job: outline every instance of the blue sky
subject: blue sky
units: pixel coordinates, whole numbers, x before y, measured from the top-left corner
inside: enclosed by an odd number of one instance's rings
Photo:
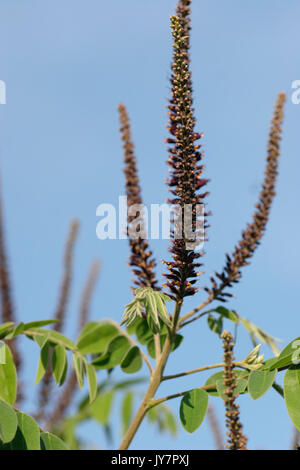
[[[126,265],[128,250],[126,240],[99,241],[96,237],[96,207],[103,202],[115,203],[124,192],[117,106],[120,101],[126,104],[130,113],[145,203],[164,203],[167,195],[164,181],[167,176],[165,136],[167,120],[165,108],[169,94],[169,65],[171,61],[171,37],[168,18],[175,11],[176,1],[114,0],[107,2],[96,0],[0,0],[0,77],[7,85],[7,105],[0,105],[0,164],[3,189],[7,238],[18,318],[27,321],[51,316],[55,308],[62,267],[62,252],[70,218],[80,218],[80,236],[76,248],[74,281],[70,306],[68,334],[74,334],[80,293],[89,265],[94,258],[100,258],[102,265],[101,277],[93,301],[91,315],[94,320],[109,316],[119,321],[124,306],[130,298],[130,273]],[[253,211],[263,174],[268,129],[277,92],[283,89],[288,95],[277,193],[266,235],[250,266],[244,270],[244,275],[229,306],[287,343],[299,334],[299,312],[298,305],[300,252],[299,247],[299,142],[300,106],[291,103],[292,80],[300,79],[299,30],[300,5],[298,1],[267,0],[250,2],[211,0],[196,0],[192,10],[192,65],[197,129],[204,132],[206,176],[210,177],[208,207],[212,212],[205,251],[205,274],[200,278],[199,287],[204,287],[211,272],[222,269],[225,252],[230,252]],[[242,417],[251,448],[286,448],[290,445],[292,429],[283,401],[271,391],[256,403],[246,396],[240,399]],[[185,370],[218,361],[222,353],[220,343],[203,322],[185,329],[186,340],[168,363],[168,372]],[[176,441],[166,436],[158,437],[157,433],[146,425],[140,429],[132,448],[213,448],[213,440],[206,422],[194,435],[188,435],[182,429]],[[206,374],[163,385],[158,395],[190,388],[204,382]],[[38,351],[25,343],[26,387],[31,390]],[[87,438],[92,432],[96,446],[104,446],[103,435],[98,427],[89,425],[80,430]],[[151,244],[161,269],[160,260],[166,256],[168,242],[154,240]],[[249,351],[250,343],[246,335],[240,334],[236,355],[241,358]],[[186,310],[204,300],[204,293],[200,290],[196,298],[189,300]],[[220,420],[224,411],[221,402],[214,400]],[[180,403],[175,401],[171,405],[176,414]],[[27,405],[31,410],[33,399]]]

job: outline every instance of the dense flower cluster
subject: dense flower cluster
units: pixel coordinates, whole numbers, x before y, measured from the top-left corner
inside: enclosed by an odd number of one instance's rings
[[[201,230],[197,227],[196,212],[197,205],[203,204],[207,192],[199,193],[208,181],[202,177],[204,166],[200,163],[203,154],[200,150],[200,145],[195,143],[201,138],[202,134],[195,132],[195,120],[193,106],[189,48],[190,44],[190,1],[181,0],[177,9],[177,16],[171,18],[171,25],[174,41],[173,48],[174,52],[173,57],[171,83],[171,98],[168,106],[170,123],[168,129],[172,136],[165,141],[172,146],[168,150],[170,155],[168,161],[171,168],[168,183],[173,197],[167,201],[171,204],[179,205],[183,210],[189,206],[191,211],[192,229],[198,244],[203,241],[205,225]],[[166,284],[177,301],[181,301],[185,296],[192,295],[197,291],[194,285],[197,281],[197,277],[200,273],[196,270],[202,265],[196,260],[202,256],[201,252],[194,249],[187,249],[187,239],[184,223],[184,218],[174,216],[173,238],[170,250],[173,256],[173,261],[166,263],[170,273],[165,274],[167,280]],[[182,239],[174,237],[180,223],[181,224]],[[204,217],[209,214],[204,212]]]

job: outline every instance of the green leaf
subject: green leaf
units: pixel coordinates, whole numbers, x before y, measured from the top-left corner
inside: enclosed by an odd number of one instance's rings
[[[142,363],[143,365],[142,357],[139,349],[137,346],[133,346],[135,347],[130,348],[126,355],[122,361],[121,363],[121,367],[122,371],[129,374],[134,373],[138,371],[142,368]]]
[[[273,368],[273,364],[276,364],[278,361],[278,357],[274,357],[270,359],[269,359],[265,361],[264,360],[263,367],[259,370],[272,370]]]
[[[66,351],[63,345],[56,345],[53,350],[52,359],[52,367],[53,375],[55,380],[58,385],[62,385],[66,370],[67,366],[67,360]]]
[[[134,385],[139,385],[143,383],[147,382],[147,379],[142,377],[138,377],[133,379],[123,380],[117,383],[113,386],[114,390],[120,390],[125,389]]]
[[[47,450],[45,451],[54,450],[70,450],[69,448],[61,439],[54,435],[48,432],[42,432],[40,436],[41,442],[40,440],[41,450]]]
[[[165,410],[165,417],[164,424],[165,428],[169,430],[171,434],[171,435],[176,436],[177,432],[177,425],[176,420],[174,416],[170,410],[166,407]]]
[[[257,326],[248,320],[238,315],[234,310],[230,310],[222,306],[220,306],[212,311],[219,313],[225,318],[236,323],[241,323],[244,327],[250,334],[252,338],[256,337],[260,343],[266,343],[271,349],[276,356],[279,355],[279,350],[276,344],[276,341],[280,341],[278,339],[273,337]]]
[[[134,322],[129,325],[126,326],[126,329],[129,335],[132,335],[136,334],[137,329],[139,325],[145,321],[143,318],[139,317],[137,317],[134,321]]]
[[[287,370],[284,377],[284,397],[288,411],[290,417],[295,427],[300,431],[300,365],[294,365]]]
[[[214,386],[214,388],[210,390],[207,390],[207,393],[212,396],[219,396],[216,386],[217,381],[223,379],[223,371],[220,371],[213,374],[206,380],[205,385],[206,386]]]
[[[0,341],[0,365],[6,363],[6,344],[2,341]]]
[[[8,334],[6,334],[5,338],[8,339],[12,339],[24,331],[25,324],[22,322],[18,324],[12,329],[10,329]]]
[[[286,346],[281,352],[279,357],[285,357],[290,354],[292,353],[296,353],[295,355],[295,359],[299,358],[300,341],[300,337],[297,337]],[[296,363],[295,365],[297,365]]]
[[[252,338],[256,337],[260,343],[264,343],[268,345],[276,356],[278,356],[280,351],[279,350],[276,344],[276,341],[281,341],[278,339],[273,337],[257,326],[248,320],[242,317],[239,317],[240,321],[245,328],[250,334]]]
[[[132,386],[143,384],[147,382],[147,379],[142,377],[131,379],[125,380],[115,383],[111,383],[110,377],[102,382],[101,385],[98,385],[98,389],[97,391],[98,395],[102,394],[106,387],[110,386],[112,391],[119,391],[119,390],[125,393],[126,389],[131,388],[132,388]],[[86,410],[90,408],[89,401],[89,397],[87,394],[80,402],[78,408],[80,412],[84,414]]]
[[[152,330],[150,329],[146,319],[141,319],[140,322],[137,327],[136,332],[137,338],[139,342],[143,345],[146,345],[153,336]]]
[[[67,349],[72,351],[76,351],[77,350],[77,346],[69,339],[60,333],[54,330],[50,330],[41,328],[32,328],[28,330],[26,330],[26,335],[31,336],[35,339],[35,336],[39,336],[43,337],[48,334],[49,336],[49,341],[52,345],[56,345],[58,344],[63,346]]]
[[[222,306],[220,306],[213,310],[216,312],[220,314],[224,317],[233,322],[238,323],[239,321],[239,316],[235,311],[231,310],[228,309]]]
[[[16,433],[18,425],[18,421],[17,416],[13,408],[6,403],[0,399],[0,438],[4,444],[12,441]]]
[[[60,333],[56,331],[52,330],[48,330],[49,331],[49,341],[55,344],[58,344],[63,346],[67,349],[72,350],[70,351],[75,351],[78,349],[77,348],[74,342],[73,342],[69,339]],[[41,330],[45,332],[48,331],[46,330]]]
[[[123,314],[121,325],[125,324],[126,322],[127,326],[132,325],[136,321],[138,317],[142,317],[142,310],[144,309],[144,305],[143,302],[145,302],[145,298],[140,295],[137,295],[130,303],[125,306],[125,310]],[[146,290],[148,289],[147,287]]]
[[[33,340],[37,343],[41,350],[43,348],[48,341],[49,337],[49,335],[47,332],[44,336],[40,335],[35,335],[33,336]]]
[[[9,329],[13,324],[14,326],[14,322],[7,322],[0,325],[0,338],[4,338],[6,336],[8,328]]]
[[[136,298],[140,299],[138,300],[144,299],[146,294],[149,289],[148,287],[141,287],[143,288],[139,288],[135,289],[135,294]]]
[[[288,367],[289,366],[293,365],[293,354],[295,353],[290,353],[285,356],[281,356],[277,357],[265,362],[264,365],[264,369],[269,368],[269,370],[279,369]]]
[[[99,422],[105,426],[108,422],[109,417],[111,409],[114,393],[113,391],[108,391],[110,392],[103,393],[99,395],[98,396],[95,401],[91,404],[90,409],[91,416]]]
[[[181,401],[180,408],[180,417],[181,423],[184,428],[187,432],[192,433],[200,426],[205,416],[207,410],[208,404],[208,394],[204,391],[199,389],[195,389],[187,393],[186,393]]]
[[[49,343],[46,343],[41,350],[40,355],[37,372],[35,381],[35,385],[37,385],[40,381],[44,375],[48,366],[49,356],[49,349],[50,351]]]
[[[156,305],[155,298],[153,295],[147,295],[147,296],[144,302],[146,312],[146,316],[148,324],[154,334],[158,333],[160,329],[160,324]]]
[[[60,385],[64,384],[66,379],[68,368],[68,363],[66,359],[65,366],[62,377],[61,378]]]
[[[71,418],[65,418],[63,424],[63,430],[61,436],[66,444],[70,447],[71,450],[80,450],[80,443],[76,435],[76,428],[80,421],[81,421],[78,415],[73,416],[69,417]]]
[[[159,323],[160,324],[159,320],[158,323],[157,322],[154,322],[152,317],[150,316],[152,315],[147,315],[147,322],[150,329],[153,334],[161,333],[160,332],[160,327],[158,327],[158,324]]]
[[[164,301],[167,302],[171,301],[171,298],[167,295],[161,292],[159,292],[159,294]]]
[[[159,409],[161,405],[160,405],[150,408],[147,414],[147,416],[149,423],[153,423],[157,418],[158,417]]]
[[[83,359],[78,353],[74,353],[73,356],[73,362],[77,380],[79,388],[81,389],[83,387],[84,381],[84,363]]]
[[[6,322],[0,325],[0,333],[1,333],[13,325],[14,325],[14,322]]]
[[[144,288],[139,288],[135,290],[135,298],[130,303],[126,305],[121,324],[126,323],[127,327],[136,324],[138,318],[141,318],[143,309],[146,311],[146,319],[150,329],[155,334],[159,332],[161,327],[161,323],[171,327],[171,320],[164,302],[171,300],[169,297],[156,291],[149,287]]]
[[[282,351],[275,361],[273,357],[271,360],[266,361],[264,367],[271,370],[276,368],[278,369],[290,366],[291,365],[295,365],[299,364],[300,360],[300,336],[288,344]]]
[[[150,409],[148,413],[148,417],[149,423],[153,424],[157,424],[159,432],[169,431],[171,435],[175,436],[177,433],[177,427],[175,418],[170,410],[166,405],[161,404]]]
[[[90,403],[92,403],[95,399],[96,398],[98,385],[97,384],[97,378],[96,371],[93,365],[86,363],[85,364],[88,381],[89,387],[89,391]]]
[[[156,304],[159,315],[162,321],[169,327],[173,326],[172,325],[165,303],[160,293],[158,292],[154,292],[153,294],[156,301]]]
[[[27,323],[24,324],[23,331],[25,331],[29,329],[35,328],[39,328],[51,324],[57,323],[57,320],[43,320],[39,321],[34,321]]]
[[[128,428],[132,418],[133,410],[133,394],[132,392],[128,392],[124,397],[122,403],[121,411],[122,419],[122,436],[124,435]]]
[[[247,386],[247,380],[243,378],[237,378],[236,383],[237,381],[237,384],[234,390],[234,394],[240,394],[244,392],[246,390]],[[224,400],[228,399],[227,398],[227,394],[226,396],[225,391],[228,387],[225,387],[223,378],[216,381],[218,395]]]
[[[39,426],[31,416],[29,416],[22,412],[17,412],[18,426],[17,431],[13,440],[10,444],[10,450],[40,450],[40,433]]]
[[[77,345],[78,347],[78,343],[82,340],[81,339],[95,328],[99,327],[101,323],[102,322],[98,322],[94,321],[92,322],[90,322],[86,323],[81,331],[77,341]]]
[[[81,334],[77,344],[79,350],[83,355],[90,354],[98,354],[102,353],[106,350],[108,345],[114,337],[120,334],[118,328],[112,324],[108,323],[104,324],[94,322],[87,325]]]
[[[223,328],[223,320],[221,315],[217,320],[214,316],[210,315],[209,315],[207,319],[209,328],[211,329],[211,331],[219,335],[221,335]]]
[[[5,347],[2,347],[2,354],[4,353],[5,363],[0,364],[0,398],[9,404],[13,405],[16,399],[17,391],[17,374],[16,369],[12,355],[8,346],[3,343]]]
[[[112,368],[121,363],[127,352],[131,346],[129,340],[123,335],[119,335],[112,340],[109,345],[105,353],[98,358],[97,358],[91,363],[98,369],[108,369]]]
[[[277,373],[276,369],[272,371],[264,370],[254,370],[250,372],[248,383],[248,389],[249,393],[253,400],[255,400],[263,396],[269,389],[272,385],[275,379]]]

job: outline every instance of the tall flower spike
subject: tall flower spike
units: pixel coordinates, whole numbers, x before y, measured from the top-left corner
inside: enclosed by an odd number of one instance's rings
[[[118,108],[120,117],[121,128],[120,129],[123,143],[125,168],[124,169],[126,184],[126,193],[128,210],[131,206],[142,204],[141,190],[139,184],[136,160],[134,152],[134,145],[132,141],[129,118],[126,107],[121,103]],[[140,238],[134,239],[129,237],[129,241],[131,252],[130,260],[129,264],[132,268],[134,276],[133,280],[135,287],[150,287],[158,291],[156,276],[154,271],[156,264],[152,256],[152,252],[149,248],[149,242],[144,238]],[[128,215],[128,228],[129,230],[136,216]],[[144,227],[142,217],[140,217],[139,232],[143,235]]]
[[[224,392],[225,396],[226,420],[226,426],[228,430],[227,434],[228,436],[228,448],[231,450],[247,450],[247,439],[243,432],[239,417],[240,414],[239,409],[239,405],[236,404],[236,396],[235,389],[237,385],[236,380],[237,376],[233,369],[234,356],[233,355],[233,349],[234,345],[232,336],[227,330],[222,333],[224,353],[224,382],[225,388]]]
[[[204,289],[209,293],[211,299],[216,299],[220,301],[226,301],[226,297],[230,297],[233,295],[222,291],[228,287],[232,287],[232,283],[238,282],[241,277],[241,273],[240,269],[250,263],[249,259],[253,256],[254,252],[258,246],[265,232],[272,204],[275,194],[275,188],[278,171],[278,162],[280,154],[280,143],[281,137],[284,105],[286,98],[285,93],[280,93],[277,98],[273,119],[271,123],[267,153],[265,175],[256,209],[251,223],[248,224],[246,228],[242,233],[242,237],[231,256],[226,255],[226,264],[223,272],[215,274],[218,279],[211,277],[212,286]]]
[[[172,298],[180,302],[186,296],[193,295],[196,291],[195,284],[198,276],[197,269],[202,265],[196,260],[204,254],[194,249],[187,249],[187,242],[191,242],[186,234],[185,219],[186,209],[191,208],[192,231],[195,235],[195,248],[204,240],[204,236],[197,227],[197,207],[204,202],[207,192],[198,193],[207,184],[207,180],[202,177],[204,166],[200,162],[203,154],[199,151],[200,145],[194,143],[201,138],[202,134],[195,132],[195,121],[193,105],[189,50],[190,34],[190,1],[181,0],[177,8],[177,16],[171,18],[172,35],[174,39],[173,50],[173,57],[171,81],[171,98],[169,102],[169,131],[172,136],[165,141],[172,145],[168,150],[170,155],[168,161],[171,168],[168,182],[173,198],[168,199],[168,203],[179,206],[184,213],[183,217],[174,215],[173,223],[171,252],[173,256],[173,261],[166,264],[170,273],[164,274],[167,280],[167,284],[172,294]],[[178,238],[178,233],[182,233],[182,238]],[[208,215],[205,211],[204,218]],[[204,225],[204,229],[208,228]]]
[[[74,220],[71,222],[64,255],[64,269],[63,278],[60,289],[58,305],[53,318],[58,321],[52,325],[55,331],[61,332],[63,328],[67,305],[69,298],[72,276],[72,271],[73,251],[78,231],[79,225],[78,220]],[[39,398],[39,410],[37,414],[38,419],[44,417],[45,413],[45,408],[49,400],[51,389],[52,374],[51,369],[52,356],[50,353],[49,358],[49,364],[41,383]]]

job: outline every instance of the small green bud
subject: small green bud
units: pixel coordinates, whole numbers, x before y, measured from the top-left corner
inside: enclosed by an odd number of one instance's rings
[[[245,363],[250,364],[255,363],[256,360],[261,346],[261,344],[259,344],[251,351],[243,361]]]

